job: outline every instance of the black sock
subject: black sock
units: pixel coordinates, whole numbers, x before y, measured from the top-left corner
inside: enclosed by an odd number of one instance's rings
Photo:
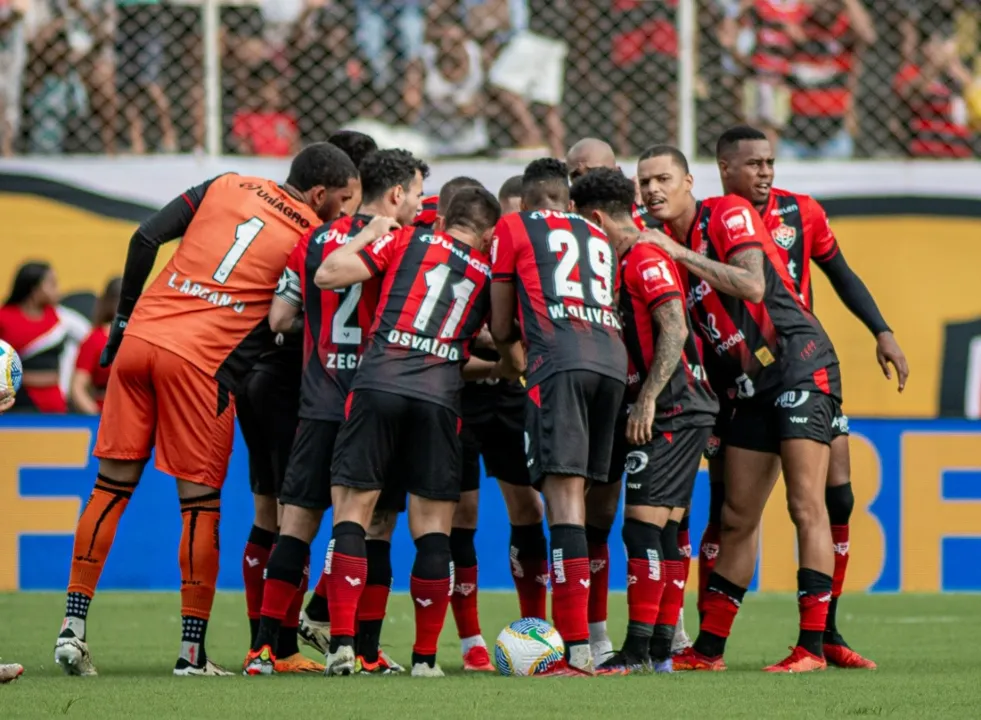
[[[748,589],[739,586],[714,571],[709,578],[705,594],[718,593],[726,596],[739,606],[742,602]],[[714,658],[724,654],[727,638],[704,629],[700,628],[699,634],[692,649],[704,656]]]
[[[195,667],[203,667],[207,661],[207,657],[205,649],[205,642],[208,620],[187,616],[182,616],[182,640],[181,657]]]
[[[276,649],[276,657],[281,658],[286,658],[299,653],[297,631],[297,627],[287,627],[280,625]]]
[[[358,634],[356,640],[356,652],[368,663],[372,663],[377,661],[380,644],[380,636],[384,620],[378,620],[359,620],[358,627]]]
[[[366,541],[367,563],[367,571],[366,586],[382,586],[391,587],[392,579],[391,550],[391,543],[384,540],[374,540],[370,539]],[[355,651],[368,663],[377,662],[380,643],[380,636],[383,625],[383,619],[364,620],[359,618],[358,623],[358,632],[355,642]]]
[[[309,555],[309,543],[290,535],[281,535],[278,540],[266,566],[265,574],[266,580],[277,580],[299,588]],[[290,628],[293,638],[287,638],[286,647],[280,648],[279,643],[283,636],[281,619],[262,615],[253,645],[253,650],[259,650],[264,645],[269,645],[277,656],[281,655],[285,657],[298,652],[295,635],[295,628]]]
[[[661,624],[654,626],[653,634],[650,640],[650,657],[652,661],[656,663],[666,661],[671,655],[671,650],[673,642],[675,626]]]
[[[621,652],[630,660],[638,662],[649,662],[650,658],[649,651],[652,636],[653,626],[642,623],[628,622],[626,638]]]
[[[326,598],[314,592],[305,609],[305,613],[310,620],[316,622],[330,622],[330,617],[329,610]]]
[[[450,538],[450,545],[452,557],[455,567],[473,567],[477,565],[477,558],[474,539],[475,540],[476,529],[454,527],[451,531]]]
[[[826,628],[824,634],[823,643],[848,646],[838,631],[836,624],[836,613],[839,598],[833,596],[829,604]]]

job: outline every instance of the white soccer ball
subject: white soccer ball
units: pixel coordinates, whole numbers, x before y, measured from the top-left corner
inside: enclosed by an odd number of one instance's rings
[[[0,340],[0,396],[5,396],[16,393],[20,389],[23,375],[21,359],[13,348],[7,342]]]
[[[512,623],[501,632],[496,641],[495,654],[495,665],[502,676],[531,676],[546,673],[565,657],[564,641],[554,627],[544,620],[536,618],[523,618]]]

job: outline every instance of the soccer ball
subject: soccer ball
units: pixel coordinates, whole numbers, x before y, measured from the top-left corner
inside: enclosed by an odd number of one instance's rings
[[[20,389],[22,378],[22,365],[21,360],[13,348],[6,342],[0,340],[0,396],[4,396],[15,393]]]
[[[565,652],[564,641],[554,627],[544,620],[536,618],[523,618],[512,623],[501,632],[496,641],[495,656],[495,665],[502,676],[531,676],[546,673],[562,660]]]

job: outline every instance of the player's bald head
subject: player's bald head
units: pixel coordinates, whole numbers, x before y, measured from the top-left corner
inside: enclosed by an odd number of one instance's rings
[[[569,168],[573,180],[592,169],[601,168],[608,168],[613,169],[617,167],[615,154],[613,148],[606,142],[597,138],[586,137],[582,139],[573,145],[567,153],[566,162]]]

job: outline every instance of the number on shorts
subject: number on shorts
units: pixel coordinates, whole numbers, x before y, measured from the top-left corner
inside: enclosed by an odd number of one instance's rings
[[[551,231],[548,236],[548,245],[551,252],[564,253],[554,271],[554,283],[555,291],[558,296],[584,300],[583,283],[569,279],[572,271],[578,264],[580,256],[580,241],[571,231],[559,229]],[[590,292],[596,303],[602,306],[610,306],[613,302],[612,254],[608,245],[600,238],[590,236],[587,245],[587,257],[594,276],[590,281]]]
[[[341,295],[341,299],[332,321],[332,344],[337,345],[360,345],[362,341],[362,331],[356,319],[353,325],[348,324],[357,313],[358,304],[362,294],[362,283],[357,283],[346,289],[334,291]]]
[[[253,217],[235,227],[235,240],[227,252],[213,275],[213,279],[220,284],[225,284],[229,277],[252,243],[264,227],[265,223],[257,217]]]
[[[427,286],[427,292],[413,321],[413,327],[423,333],[429,325],[432,315],[438,304],[450,274],[450,267],[446,264],[437,266],[426,272],[424,276]],[[439,338],[450,338],[454,337],[476,285],[473,281],[468,278],[464,278],[450,286],[453,297],[449,310],[439,334]]]

